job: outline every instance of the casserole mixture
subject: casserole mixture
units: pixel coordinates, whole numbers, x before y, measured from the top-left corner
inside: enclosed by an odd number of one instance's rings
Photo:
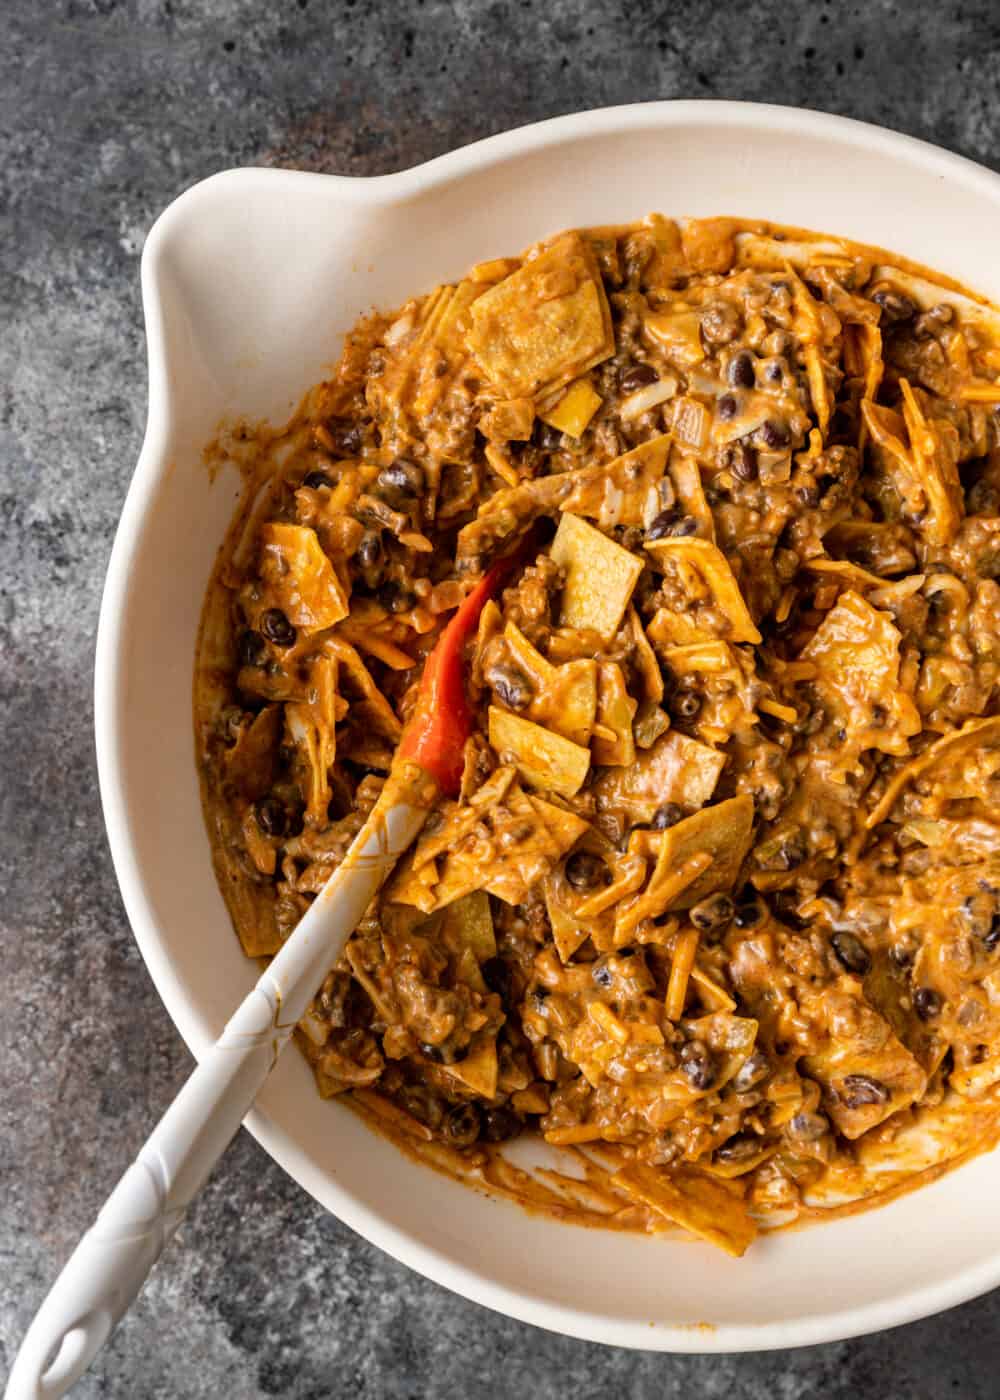
[[[541,1207],[623,1228],[685,1228],[738,1255],[759,1229],[875,1203],[994,1142],[1000,1101],[1000,316],[981,299],[887,254],[834,238],[720,219],[683,225],[653,215],[638,225],[567,232],[357,325],[337,366],[284,429],[238,424],[211,451],[243,469],[249,489],[213,577],[202,625],[195,716],[205,805],[218,878],[247,955],[273,955],[343,856],[382,786],[429,651],[447,619],[496,555],[528,540],[523,562],[483,615],[466,663],[476,719],[457,800],[441,798],[418,841],[367,914],[296,1034],[324,1095],[343,1095],[400,1144],[449,1171]],[[539,1138],[565,1152],[540,1167]]]

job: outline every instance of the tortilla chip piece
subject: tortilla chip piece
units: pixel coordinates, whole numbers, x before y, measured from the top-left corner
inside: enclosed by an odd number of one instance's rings
[[[227,778],[242,795],[253,801],[265,795],[270,789],[275,776],[280,735],[283,715],[279,705],[266,705],[254,718],[250,724],[240,729],[235,745],[225,752],[223,762]]]
[[[633,824],[649,823],[658,807],[668,802],[675,802],[683,808],[693,810],[701,807],[710,800],[726,761],[725,755],[696,740],[671,729],[628,765],[615,772],[601,774],[593,786],[599,808],[621,808]]]
[[[593,252],[577,233],[566,233],[508,277],[480,295],[472,305],[468,345],[488,377],[505,397],[513,398],[558,389],[614,353],[614,339],[610,312]]]
[[[691,592],[696,594],[698,579],[710,595],[715,606],[725,617],[729,625],[727,641],[758,644],[762,636],[753,621],[725,555],[710,540],[691,537],[673,537],[646,543],[645,548],[662,564],[674,563],[682,579],[689,568],[696,576]],[[685,638],[677,640],[689,641],[697,638]]]
[[[598,664],[592,659],[582,658],[554,666],[531,645],[514,623],[510,621],[505,629],[504,638],[517,665],[530,679],[535,691],[524,716],[577,744],[586,746],[590,743],[598,702]]]
[[[598,669],[598,699],[597,722],[615,734],[613,739],[595,734],[592,744],[593,762],[605,766],[628,766],[634,762],[636,754],[632,723],[638,704],[629,695],[621,669],[617,663],[602,662]]]
[[[489,742],[503,761],[513,761],[522,777],[533,786],[571,797],[579,791],[590,767],[591,756],[589,750],[539,725],[491,705],[489,712]]]
[[[643,562],[576,515],[564,513],[550,550],[551,559],[563,568],[565,576],[560,618],[562,625],[596,631],[602,638],[609,639],[619,628],[643,568]]]
[[[644,443],[608,463],[583,468],[564,475],[573,485],[560,504],[563,511],[596,520],[601,529],[607,530],[619,525],[645,526],[660,512],[661,503],[658,487],[664,477],[671,443],[670,434],[663,434]]]
[[[484,891],[475,891],[449,905],[445,911],[441,934],[444,941],[456,951],[466,950],[472,952],[478,962],[482,962],[496,954],[497,949],[489,897]]]
[[[439,1066],[440,1071],[456,1081],[477,1096],[489,1099],[494,1098],[497,1090],[498,1062],[495,1033],[483,1031],[473,1037],[468,1054],[464,1059],[453,1064]]]
[[[754,812],[753,798],[746,793],[705,808],[661,833],[657,868],[679,868],[691,858],[705,851],[712,857],[712,864],[675,900],[674,907],[680,909],[689,908],[710,893],[730,887],[734,883],[750,846]]]
[[[817,668],[816,685],[827,707],[838,720],[846,735],[842,750],[843,765],[847,768],[863,749],[874,748],[887,753],[901,755],[908,753],[907,739],[922,729],[922,722],[913,700],[899,686],[900,665],[899,650],[902,639],[889,614],[878,610],[852,589],[842,594],[801,653],[802,659],[813,662]]]
[[[654,1210],[668,1220],[736,1257],[741,1257],[757,1235],[757,1228],[750,1216],[740,1188],[731,1183],[705,1174],[693,1168],[678,1168],[667,1174],[651,1167],[632,1164],[612,1177],[612,1184]]]
[[[883,1016],[867,1003],[858,984],[845,975],[834,986],[801,1000],[802,1012],[828,1035],[819,1048],[801,1060],[802,1070],[824,1087],[824,1106],[838,1131],[852,1141],[897,1112],[920,1099],[926,1090],[927,1076],[914,1056],[906,1049]],[[876,1081],[888,1092],[886,1099],[872,1103],[869,1092],[852,1093],[852,1075]],[[854,1028],[854,1035],[848,1034],[847,1026]]]
[[[315,531],[308,527],[280,522],[268,522],[260,527],[259,535],[263,548],[260,570],[265,589],[264,608],[274,606],[280,608],[296,628],[308,633],[331,627],[349,614],[349,600],[330,560],[322,549]]]
[[[909,783],[930,772],[937,766],[981,746],[988,747],[1000,743],[1000,715],[984,718],[967,720],[962,728],[942,736],[895,774],[881,799],[866,820],[866,827],[870,830],[888,818],[900,794]]]
[[[510,904],[522,903],[533,884],[544,879],[559,859],[589,830],[587,822],[568,811],[524,792],[515,782],[490,804],[476,809],[471,803],[456,804],[446,821],[457,835],[437,859],[426,859],[420,848],[406,856],[389,884],[388,899],[416,906],[429,914],[475,892],[487,892]]]

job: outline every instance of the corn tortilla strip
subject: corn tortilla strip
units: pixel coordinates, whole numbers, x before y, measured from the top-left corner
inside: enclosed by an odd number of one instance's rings
[[[635,608],[630,605],[627,614],[627,621],[635,647],[634,662],[641,677],[646,699],[656,705],[662,701],[664,694],[664,686],[662,672]]]
[[[671,906],[677,904],[682,896],[711,866],[711,857],[706,850],[689,855],[676,864],[664,858],[662,846],[647,889],[635,899],[620,905],[615,919],[615,946],[624,946],[644,920],[660,918]]]
[[[561,604],[561,623],[565,626],[596,631],[602,638],[610,639],[620,626],[643,567],[642,561],[576,515],[563,513],[550,553],[552,560],[564,570],[565,580]]]
[[[323,551],[315,532],[309,527],[279,522],[269,522],[261,526],[259,535],[263,549],[260,571],[265,587],[264,607],[278,606],[295,627],[305,632],[313,632],[333,626],[348,616],[349,600],[331,561]]]
[[[476,1095],[488,1099],[494,1098],[497,1090],[498,1060],[495,1035],[491,1032],[481,1031],[473,1037],[468,1055],[462,1060],[450,1065],[438,1066],[441,1072],[459,1083]]]
[[[687,578],[685,566],[700,578],[717,607],[729,622],[730,630],[727,640],[757,644],[761,641],[761,635],[753,621],[727,559],[718,548],[708,540],[691,537],[679,538],[668,538],[645,543],[645,549],[660,563],[674,562],[683,577]]]
[[[590,750],[532,722],[492,705],[489,710],[489,742],[503,762],[512,760],[524,780],[534,787],[572,797],[578,792],[589,770],[591,758]]]
[[[524,717],[529,719],[583,747],[590,744],[598,703],[598,671],[596,662],[589,658],[581,658],[554,666],[529,643],[515,623],[509,621],[504,633],[504,638],[518,666],[532,683],[534,695]]]
[[[629,695],[621,668],[615,662],[601,662],[598,668],[598,697],[597,720],[612,734],[613,738],[595,736],[591,746],[593,761],[601,766],[627,766],[635,762],[636,752],[632,723],[638,704]]]
[[[866,819],[866,827],[870,830],[888,818],[896,801],[905,787],[912,781],[932,769],[944,757],[955,757],[965,749],[1000,741],[1000,715],[979,719],[967,720],[962,728],[942,736],[895,774],[879,802]]]
[[[869,747],[900,756],[907,753],[907,738],[920,732],[923,722],[911,697],[900,686],[900,649],[902,638],[889,613],[878,610],[853,589],[842,593],[800,654],[802,658],[817,665],[816,686],[830,713],[836,715],[845,731],[844,762],[850,765],[851,755]]]
[[[715,1245],[734,1257],[741,1257],[757,1235],[757,1227],[749,1215],[741,1191],[730,1184],[689,1168],[675,1169],[669,1177],[654,1168],[633,1164],[612,1176],[612,1184],[689,1232]]]
[[[927,1089],[927,1075],[913,1055],[907,1050],[884,1017],[866,1002],[858,985],[845,976],[832,988],[825,989],[811,1007],[803,997],[803,1010],[825,1037],[800,1063],[803,1071],[824,1087],[824,1106],[838,1131],[849,1140],[857,1139],[890,1116],[920,1100]],[[859,1074],[875,1079],[889,1091],[888,1099],[873,1103],[866,1101],[853,1106],[846,1079]],[[854,1027],[853,1035],[845,1032],[845,1025]]]
[[[475,891],[452,903],[445,910],[442,928],[442,936],[445,942],[457,950],[465,949],[471,951],[479,963],[495,955],[497,951],[493,920],[488,895],[485,891]]]
[[[553,391],[583,374],[615,351],[610,312],[594,254],[577,233],[567,233],[479,297],[472,303],[467,344],[490,380],[507,399]]]
[[[644,443],[606,464],[583,468],[566,474],[566,479],[573,484],[559,506],[565,512],[595,520],[603,530],[619,525],[646,526],[661,508],[658,487],[665,473],[671,442],[671,434],[663,434]]]
[[[702,875],[686,888],[674,904],[678,908],[687,908],[714,891],[727,888],[735,881],[750,845],[754,811],[753,798],[746,793],[705,808],[662,832],[657,869],[662,865],[677,868],[694,856],[706,851],[711,857],[711,864]]]
[[[674,730],[669,730],[648,749],[638,754],[634,762],[624,767],[603,773],[597,778],[593,789],[600,808],[622,808],[633,824],[650,822],[658,807],[671,801],[686,809],[698,809],[710,801],[726,762],[726,756],[707,745]]]

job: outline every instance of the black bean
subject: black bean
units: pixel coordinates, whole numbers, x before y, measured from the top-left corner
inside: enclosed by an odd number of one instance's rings
[[[545,452],[554,452],[561,446],[563,438],[562,432],[548,424],[543,423],[541,419],[536,419],[532,436],[533,443]]]
[[[308,488],[315,490],[321,489],[325,487],[331,487],[333,484],[332,478],[326,473],[321,471],[311,471],[305,477],[303,481],[303,485]]]
[[[795,493],[797,499],[799,503],[808,508],[815,508],[819,502],[819,490],[815,484],[809,483],[796,488]]]
[[[773,359],[767,362],[764,371],[764,376],[767,381],[772,383],[779,382],[783,379],[785,372],[785,365],[783,361],[779,359]]]
[[[882,323],[886,325],[898,324],[912,319],[917,313],[917,305],[906,294],[886,288],[880,288],[872,293],[871,299],[882,310]]]
[[[748,1160],[757,1155],[761,1147],[761,1139],[753,1134],[737,1134],[731,1138],[717,1149],[715,1155],[716,1160],[725,1163],[736,1163]]]
[[[857,937],[848,932],[836,932],[831,937],[831,944],[837,960],[846,971],[863,976],[871,969],[871,957],[867,950]]]
[[[683,1072],[693,1088],[700,1091],[709,1089],[717,1076],[710,1052],[700,1041],[690,1041],[684,1045],[680,1053],[681,1067]]]
[[[355,556],[360,566],[366,569],[372,569],[378,564],[383,554],[381,532],[373,531],[367,531],[362,537],[355,552]]]
[[[732,473],[739,480],[748,482],[756,479],[758,468],[756,454],[753,448],[744,443],[731,444],[728,451],[725,464]]]
[[[735,911],[732,899],[720,891],[693,905],[689,911],[690,922],[697,928],[704,931],[717,930],[732,920]]]
[[[1000,912],[993,917],[988,931],[982,941],[987,952],[993,952],[1000,943]]]
[[[672,507],[659,513],[651,522],[646,531],[646,538],[651,541],[662,538],[672,533],[671,527],[680,519],[677,511]]]
[[[400,583],[389,581],[378,590],[377,596],[378,600],[390,613],[399,614],[406,612],[414,606],[414,595]]]
[[[803,839],[800,834],[789,834],[766,841],[759,846],[754,859],[758,867],[765,870],[786,871],[794,869],[804,861],[806,852]]]
[[[788,445],[790,439],[787,427],[777,420],[766,420],[759,430],[760,437],[765,446],[771,449],[779,449]]]
[[[325,425],[333,441],[335,448],[344,455],[351,457],[358,455],[362,446],[362,437],[361,430],[347,418],[330,418]]]
[[[690,720],[697,716],[702,706],[701,697],[695,692],[688,690],[678,690],[671,698],[669,702],[671,712],[681,718]]]
[[[733,921],[738,928],[746,928],[755,926],[763,918],[763,911],[757,902],[740,903],[735,910]]]
[[[260,629],[266,639],[277,645],[284,648],[292,646],[296,642],[297,632],[283,611],[277,608],[272,608],[265,611],[260,620]]]
[[[481,966],[481,973],[488,989],[501,997],[505,1002],[510,994],[512,981],[510,968],[505,960],[497,955],[485,960]]]
[[[503,704],[512,710],[519,712],[528,708],[534,696],[534,688],[528,677],[518,668],[512,665],[497,664],[489,669],[485,677]]]
[[[591,972],[592,980],[600,987],[607,989],[611,987],[614,979],[613,974],[609,966],[603,962],[597,962],[592,967]]]
[[[757,1085],[768,1075],[770,1068],[769,1062],[763,1053],[759,1051],[754,1051],[737,1071],[731,1082],[736,1093],[745,1093]]]
[[[653,366],[647,363],[638,363],[623,372],[619,379],[619,389],[622,394],[628,395],[643,387],[658,381],[659,375]]]
[[[867,1105],[887,1103],[891,1097],[891,1092],[884,1083],[867,1075],[861,1074],[851,1074],[844,1078],[842,1098],[847,1108],[854,1109]]]
[[[519,1134],[523,1126],[522,1120],[512,1111],[504,1106],[486,1109],[482,1117],[481,1137],[487,1142],[497,1143],[511,1139]]]
[[[244,666],[256,666],[261,662],[266,650],[265,642],[260,633],[251,629],[246,629],[240,635],[238,641],[238,653],[240,664]]]
[[[684,816],[683,809],[676,803],[668,802],[657,808],[652,817],[651,825],[654,830],[664,830],[677,824]]]
[[[935,336],[943,327],[951,324],[954,319],[954,309],[946,303],[940,303],[918,316],[914,324],[914,332],[916,336],[923,338]]]
[[[675,508],[671,508],[662,512],[654,518],[646,532],[646,538],[651,541],[665,537],[687,537],[695,534],[698,529],[698,521],[692,515],[679,515]]]
[[[901,970],[906,970],[911,967],[914,959],[914,954],[912,950],[906,946],[901,944],[890,946],[889,953],[889,957],[895,967]]]
[[[610,883],[612,876],[605,861],[595,854],[583,850],[575,852],[568,857],[564,867],[566,879],[573,888],[579,891],[591,890]]]
[[[636,954],[636,949],[630,946],[626,946],[617,950],[617,957],[620,959],[628,959],[633,958]]]
[[[934,988],[923,986],[914,990],[912,999],[914,1011],[921,1020],[928,1021],[936,1018],[941,1013],[943,1006],[943,998]]]
[[[389,497],[418,497],[424,489],[425,480],[423,471],[420,466],[404,458],[400,458],[380,471],[376,480],[376,485],[382,493]]]
[[[827,1119],[823,1114],[806,1111],[801,1111],[794,1116],[789,1124],[789,1131],[791,1135],[802,1141],[815,1141],[821,1137],[828,1131],[829,1123]]]
[[[255,803],[254,814],[258,825],[266,835],[278,837],[283,836],[287,828],[287,813],[283,804],[271,796]]]
[[[450,1145],[460,1147],[470,1146],[479,1137],[481,1125],[479,1111],[473,1103],[462,1103],[449,1110],[443,1122],[443,1135]]]
[[[718,400],[717,407],[718,418],[723,421],[730,421],[737,415],[738,409],[738,402],[736,397],[731,394],[725,394]]]
[[[747,351],[742,351],[731,359],[728,370],[728,382],[735,387],[746,388],[752,388],[755,383],[755,374],[753,357]]]

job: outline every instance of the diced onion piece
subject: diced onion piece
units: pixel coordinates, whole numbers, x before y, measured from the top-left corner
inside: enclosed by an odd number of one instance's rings
[[[622,421],[629,421],[674,396],[678,387],[678,380],[672,376],[667,376],[651,384],[644,386],[623,400],[620,407],[619,416]]]

